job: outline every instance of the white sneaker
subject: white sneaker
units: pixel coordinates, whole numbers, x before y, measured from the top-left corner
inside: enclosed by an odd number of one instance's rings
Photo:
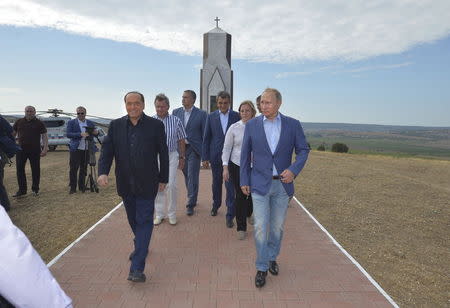
[[[157,225],[161,224],[163,219],[159,217],[155,217],[153,223],[155,224],[153,225]]]
[[[169,218],[169,223],[172,225],[176,225],[177,221],[176,217],[172,217],[174,218]]]

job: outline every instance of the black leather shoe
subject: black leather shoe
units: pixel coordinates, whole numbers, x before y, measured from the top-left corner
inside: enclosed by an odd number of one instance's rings
[[[273,275],[278,275],[279,271],[279,267],[276,261],[270,261],[269,264],[269,272]]]
[[[217,209],[215,208],[214,207],[211,211],[211,216],[217,216]]]
[[[257,273],[255,279],[255,286],[258,288],[260,288],[264,286],[266,282],[267,271],[257,271]]]
[[[134,282],[144,282],[146,281],[146,277],[144,273],[136,271],[137,272],[130,272],[127,280]]]
[[[227,219],[226,224],[227,228],[233,228],[234,224],[232,219]]]
[[[70,189],[69,194],[73,194],[76,193],[76,189]]]
[[[192,216],[194,213],[194,209],[190,207],[188,207],[186,211],[186,213],[188,216]]]
[[[26,195],[26,192],[23,192],[19,191],[17,192],[12,196],[16,198],[19,197]]]

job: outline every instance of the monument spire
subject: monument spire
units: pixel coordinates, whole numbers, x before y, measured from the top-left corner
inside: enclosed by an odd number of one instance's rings
[[[214,19],[216,22],[216,26],[218,29],[218,23],[220,20],[216,15],[216,18]]]

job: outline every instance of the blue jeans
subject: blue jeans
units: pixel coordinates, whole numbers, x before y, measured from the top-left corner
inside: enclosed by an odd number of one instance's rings
[[[153,229],[154,199],[146,199],[132,195],[122,198],[124,203],[127,215],[128,221],[135,237],[134,240],[134,247],[135,245],[134,255],[131,261],[130,271],[144,271],[145,265],[145,260],[148,254],[148,249]]]
[[[187,145],[186,150],[185,156],[186,160],[183,170],[182,169],[185,179],[185,183],[187,191],[187,195],[188,199],[186,207],[191,208],[195,207],[197,203],[198,192],[199,186],[199,177],[201,158],[194,150],[191,145]]]
[[[267,271],[269,267],[269,261],[275,261],[280,251],[281,244],[285,219],[289,200],[289,198],[280,180],[272,180],[270,191],[264,196],[256,193],[252,193],[254,221],[254,233],[257,256],[255,264],[258,271]]]

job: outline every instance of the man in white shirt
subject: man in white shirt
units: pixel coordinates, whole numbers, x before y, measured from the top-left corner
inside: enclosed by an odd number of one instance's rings
[[[182,170],[185,163],[185,143],[186,133],[183,125],[180,119],[174,115],[170,115],[168,111],[170,107],[169,100],[167,96],[161,93],[156,96],[154,102],[156,113],[153,117],[163,122],[165,128],[166,138],[166,142],[168,147],[169,157],[169,180],[164,191],[159,191],[155,201],[155,212],[154,225],[158,225],[167,217],[171,225],[175,225],[177,221],[176,218],[177,191],[177,179],[176,181],[177,168]],[[166,210],[166,198],[168,206]]]

